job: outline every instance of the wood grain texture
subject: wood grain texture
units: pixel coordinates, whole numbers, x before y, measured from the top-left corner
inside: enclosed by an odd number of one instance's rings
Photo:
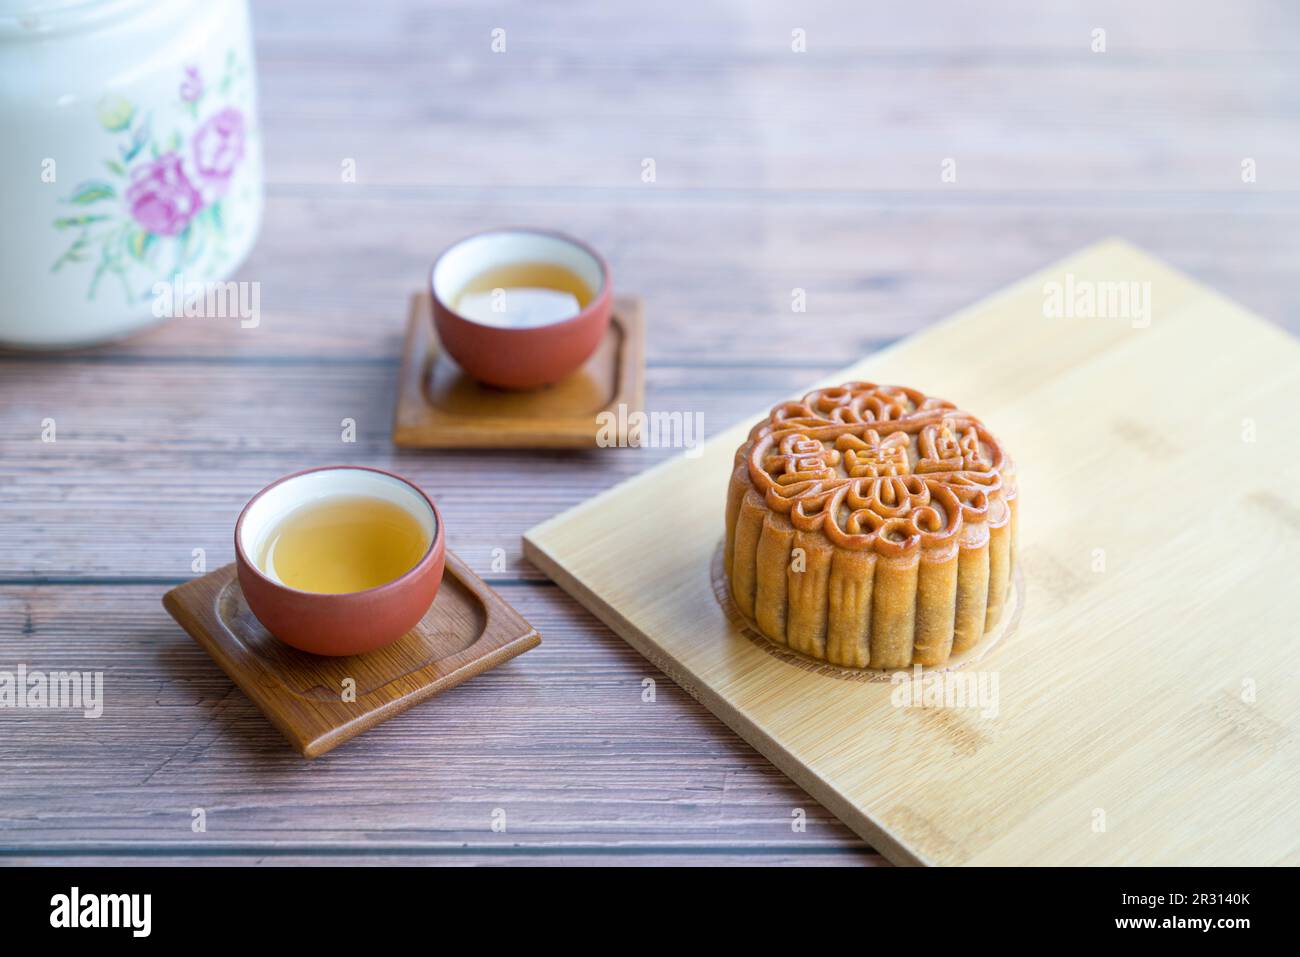
[[[741,421],[695,455],[667,463],[527,532],[524,554],[895,863],[1015,865],[1279,865],[1300,863],[1300,700],[1289,691],[1296,674],[1290,631],[1300,611],[1293,570],[1300,561],[1300,510],[1287,502],[1300,479],[1300,453],[1283,438],[1300,409],[1300,342],[1122,242],[1110,242],[1054,265],[930,330],[809,386],[808,390],[860,380],[900,382],[937,395],[931,381],[989,425],[1017,463],[1020,488],[1019,553],[1029,594],[1018,627],[975,666],[982,696],[964,689],[962,706],[898,703],[899,685],[846,681],[826,668],[794,666],[747,639],[715,596],[711,572],[724,524],[726,486],[752,421]],[[1152,304],[1146,315],[1051,315],[1044,303],[1049,284],[1146,283]],[[1208,523],[1233,531],[1206,541]]]
[[[0,661],[25,660],[50,670],[76,667],[105,672],[105,712],[97,721],[65,712],[8,712],[0,742],[3,788],[3,853],[53,857],[85,851],[104,861],[145,859],[171,852],[249,860],[345,855],[354,861],[397,854],[412,864],[454,853],[485,862],[569,854],[607,863],[658,854],[819,860],[832,849],[871,859],[859,840],[689,698],[557,588],[526,584],[495,586],[546,638],[539,647],[373,729],[360,740],[315,762],[305,762],[209,657],[161,609],[157,585],[10,586],[0,593]],[[207,833],[191,832],[191,812],[198,806],[207,810]],[[492,832],[492,813],[505,810],[507,832]],[[791,831],[792,812],[806,813],[806,831]]]
[[[162,604],[305,758],[316,758],[409,708],[538,646],[539,634],[495,592],[472,573],[454,553],[448,553],[442,583],[431,607],[414,629],[392,644],[364,654],[333,658],[307,654],[276,640],[258,621],[242,594],[233,563],[165,593]],[[346,681],[351,681],[351,699],[343,698]]]
[[[422,293],[413,296],[399,374],[392,434],[393,443],[404,448],[512,448],[516,449],[597,448],[601,414],[612,414],[616,424],[609,447],[620,447],[627,442],[626,411],[643,409],[645,368],[643,311],[639,300],[627,297],[615,298],[609,331],[584,366],[548,388],[529,391],[507,391],[480,384],[462,371],[440,346],[433,323],[431,297]]]
[[[51,861],[81,849],[101,861],[136,861],[164,841],[211,844],[222,861],[381,860],[400,844],[401,860],[557,860],[812,863],[871,860],[860,840],[520,557],[524,530],[677,453],[672,450],[425,452],[393,449],[390,430],[408,298],[439,251],[464,234],[498,224],[549,225],[588,239],[610,259],[619,289],[645,301],[648,409],[703,413],[707,435],[1099,238],[1119,233],[1252,309],[1299,333],[1299,21],[1289,3],[1131,2],[853,5],[844,3],[606,4],[426,4],[410,0],[282,0],[253,6],[268,190],[262,239],[237,278],[261,283],[262,323],[247,331],[218,320],[178,321],[117,345],[67,356],[0,356],[0,665],[104,667],[111,704],[98,722],[58,714],[0,713],[0,846]],[[204,548],[209,569],[232,561],[232,523],[247,498],[280,474],[333,462],[377,465],[411,476],[438,498],[453,549],[546,635],[544,646],[368,733],[363,740],[308,767],[160,607],[161,593],[192,578],[193,549]],[[497,805],[509,811],[512,833],[492,836],[486,816]],[[208,835],[189,832],[190,808],[210,807]],[[508,53],[490,53],[490,30],[507,29]],[[1108,30],[1105,55],[1087,49],[1097,26]],[[59,423],[56,443],[38,440],[44,417]],[[1258,160],[1258,182],[1241,183],[1244,157]],[[793,28],[807,30],[808,53],[790,51]],[[356,419],[357,442],[341,443],[342,418]],[[642,679],[657,678],[657,701],[640,701]],[[940,182],[940,163],[957,160],[957,182]],[[641,182],[642,159],[656,159],[657,182]],[[808,812],[806,833],[790,830],[793,808]],[[356,160],[357,182],[340,179],[343,159]],[[793,290],[805,291],[806,312],[791,312]]]

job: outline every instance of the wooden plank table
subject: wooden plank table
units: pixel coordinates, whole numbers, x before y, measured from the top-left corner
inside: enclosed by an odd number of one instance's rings
[[[1287,3],[1107,3],[962,7],[679,3],[473,6],[295,1],[257,6],[255,13],[268,184],[266,222],[258,247],[237,278],[261,283],[262,323],[254,330],[221,320],[183,320],[115,346],[69,355],[0,357],[0,668],[103,670],[107,704],[99,720],[61,712],[0,712],[0,852],[8,862],[879,863],[868,847],[520,557],[523,530],[672,454],[673,450],[399,452],[389,434],[406,303],[437,251],[464,232],[499,223],[549,224],[587,238],[610,258],[619,288],[646,301],[649,409],[703,413],[707,434],[1095,239],[1119,234],[1300,333],[1300,109],[1300,21]],[[453,548],[544,634],[541,648],[392,721],[315,763],[306,764],[161,608],[161,592],[192,577],[193,549],[204,548],[209,569],[232,560],[232,522],[246,498],[278,474],[329,462],[374,464],[410,475],[439,499]],[[40,442],[42,419],[57,420],[57,442]],[[356,419],[356,443],[341,442],[341,419]],[[490,52],[495,27],[506,29],[507,52]],[[1095,28],[1106,30],[1107,52],[1089,50]],[[807,52],[791,51],[792,30],[805,30]],[[1241,182],[1244,159],[1256,161],[1257,182]],[[191,831],[193,809],[206,810],[206,832]],[[805,291],[807,312],[791,312],[793,290]],[[344,160],[356,161],[357,182],[341,180]],[[655,182],[642,182],[643,160],[654,159]]]

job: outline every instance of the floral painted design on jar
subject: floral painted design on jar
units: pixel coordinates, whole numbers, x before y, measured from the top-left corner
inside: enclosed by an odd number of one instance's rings
[[[150,298],[156,276],[224,258],[225,223],[222,213],[223,200],[245,157],[247,130],[243,112],[220,101],[246,71],[230,50],[220,79],[210,88],[198,66],[187,66],[177,83],[174,109],[147,113],[120,96],[108,95],[100,103],[97,116],[104,131],[120,136],[116,154],[103,161],[108,177],[81,182],[62,202],[74,208],[52,222],[56,229],[76,232],[72,240],[50,269],[55,272],[80,264],[93,265],[85,296],[94,299],[105,276],[115,276],[128,303]],[[170,130],[160,135],[163,111],[171,118]]]
[[[243,156],[244,144],[244,122],[242,114],[236,108],[226,108],[206,120],[195,133],[192,141],[194,165],[203,185],[213,191],[216,196],[223,195],[231,177]]]
[[[180,154],[169,152],[148,163],[137,167],[131,173],[131,182],[126,190],[125,197],[132,217],[147,234],[173,237],[183,231],[203,205],[203,198],[186,177]]]

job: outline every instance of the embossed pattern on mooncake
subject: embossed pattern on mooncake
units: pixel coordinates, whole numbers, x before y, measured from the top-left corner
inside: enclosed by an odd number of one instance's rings
[[[854,381],[776,406],[738,450],[728,496],[724,561],[736,605],[767,638],[808,655],[847,667],[893,668],[943,665],[952,653],[970,649],[998,622],[1006,606],[1015,556],[1017,488],[1011,459],[979,420],[946,401],[907,388]]]

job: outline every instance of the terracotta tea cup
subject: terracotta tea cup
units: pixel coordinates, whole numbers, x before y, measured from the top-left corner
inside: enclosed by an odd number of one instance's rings
[[[356,466],[335,466],[306,470],[283,477],[256,494],[243,509],[237,521],[234,534],[238,581],[251,611],[273,636],[305,652],[330,656],[352,655],[372,651],[394,642],[415,627],[429,609],[441,583],[445,561],[445,533],[438,508],[420,488],[404,478],[381,470]],[[418,521],[431,542],[419,562],[399,577],[370,589],[347,593],[318,593],[293,589],[265,573],[257,564],[267,537],[287,514],[302,505],[339,495],[373,497],[400,506]]]
[[[593,353],[606,334],[610,322],[613,297],[610,269],[602,257],[585,243],[556,232],[522,228],[506,228],[479,233],[458,241],[440,255],[430,270],[430,283],[435,329],[445,349],[467,374],[484,383],[504,389],[527,390],[555,383],[579,369]],[[559,266],[577,275],[593,293],[591,300],[577,315],[545,324],[519,327],[485,323],[462,315],[453,307],[468,284],[487,271],[517,263],[541,263]]]

